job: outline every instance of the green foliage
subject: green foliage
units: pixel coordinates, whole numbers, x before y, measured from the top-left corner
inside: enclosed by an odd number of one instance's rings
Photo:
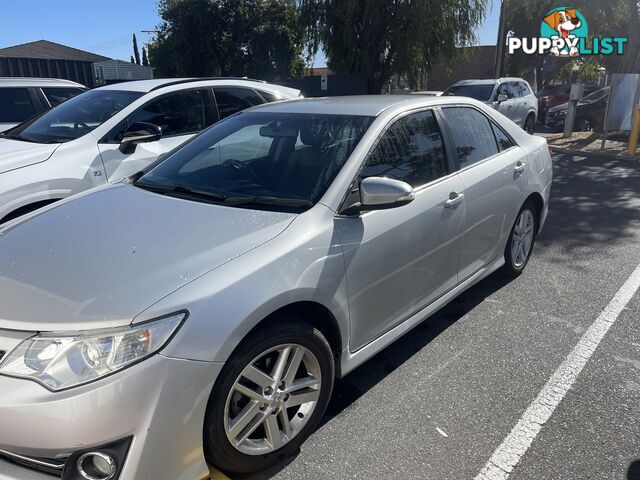
[[[299,74],[304,66],[302,55],[304,44],[304,34],[295,0],[160,0],[158,6],[162,24],[158,27],[159,33],[153,42],[148,45],[150,58],[158,76],[172,77],[185,76],[249,76],[269,80],[283,80]]]
[[[134,56],[135,62],[136,64],[140,64],[140,53],[138,48],[137,39],[135,34],[134,32],[132,39]]]
[[[146,49],[144,46],[142,49],[142,65],[145,66],[149,66],[149,63]]]
[[[309,47],[309,57],[313,56],[321,46],[326,54],[329,68],[337,73],[361,74],[368,79],[370,93],[379,93],[386,82],[395,74],[406,74],[411,77],[430,67],[437,56],[453,59],[456,53],[456,47],[471,45],[476,41],[475,30],[484,18],[488,0],[300,0],[300,6],[310,40]]]
[[[135,64],[135,61],[133,55],[130,57],[130,63]]]

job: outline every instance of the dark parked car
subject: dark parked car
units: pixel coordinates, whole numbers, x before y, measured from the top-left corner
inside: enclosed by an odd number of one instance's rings
[[[610,86],[596,91],[584,97],[577,105],[574,127],[574,131],[597,131],[603,128],[607,105],[610,91]],[[563,130],[568,107],[568,103],[553,107],[548,110],[545,120],[546,125],[552,129],[559,130]]]
[[[549,109],[558,105],[568,102],[571,88],[571,85],[563,84],[565,85],[554,85],[546,86],[536,94],[538,101],[538,118],[540,122],[544,122],[545,116]],[[599,87],[595,85],[585,85],[584,92],[584,96],[588,95],[597,90]]]

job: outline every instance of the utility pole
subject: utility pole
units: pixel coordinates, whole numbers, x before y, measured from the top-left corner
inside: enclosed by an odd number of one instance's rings
[[[499,22],[496,46],[496,54],[495,61],[494,78],[500,78],[502,75],[503,63],[505,40],[505,29],[504,4],[504,0],[500,0],[500,11]]]

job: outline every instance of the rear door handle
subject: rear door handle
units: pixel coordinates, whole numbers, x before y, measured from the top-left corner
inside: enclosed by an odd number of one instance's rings
[[[523,173],[526,167],[526,163],[524,163],[520,161],[519,160],[514,170],[517,173]]]
[[[449,198],[445,203],[445,208],[452,208],[458,205],[463,202],[464,198],[464,194],[459,194],[456,192],[451,192],[449,196]]]

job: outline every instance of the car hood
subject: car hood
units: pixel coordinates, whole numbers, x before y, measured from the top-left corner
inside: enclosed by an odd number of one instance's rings
[[[564,103],[560,104],[550,108],[548,111],[548,112],[553,113],[568,109],[568,103]]]
[[[55,151],[62,144],[42,144],[23,141],[0,137],[0,174],[8,171],[38,163],[48,160]]]
[[[8,224],[0,233],[0,328],[33,331],[54,331],[102,328],[128,324],[137,315],[156,302],[198,277],[272,239],[286,229],[296,215],[291,213],[269,212],[200,203],[156,194],[125,184],[117,185],[92,191],[80,197],[56,205],[23,221]]]

